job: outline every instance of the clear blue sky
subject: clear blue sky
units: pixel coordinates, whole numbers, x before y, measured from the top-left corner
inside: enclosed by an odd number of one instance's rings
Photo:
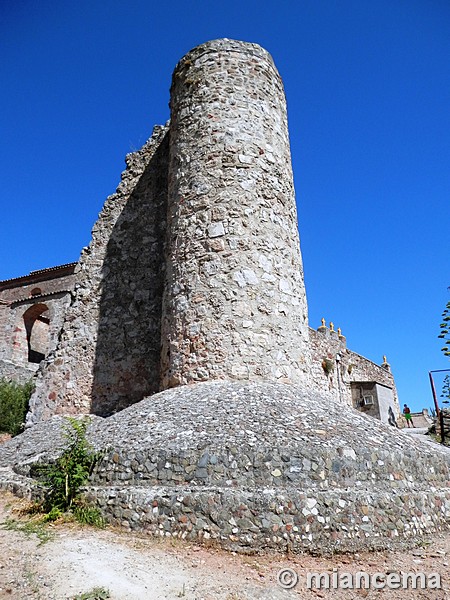
[[[258,0],[196,1],[102,0],[2,0],[0,7],[0,179],[1,183],[0,280],[21,275],[33,270],[78,260],[80,249],[89,243],[90,231],[105,198],[117,188],[125,154],[140,147],[150,135],[153,125],[167,121],[170,79],[175,64],[192,46],[224,36],[258,43],[270,51],[285,82],[304,265],[311,326],[319,326],[322,315],[342,328],[350,348],[378,363],[386,353],[396,378],[400,399],[415,409],[432,406],[427,370],[450,368],[437,337],[441,313],[448,299],[450,240],[450,4],[449,0]]]

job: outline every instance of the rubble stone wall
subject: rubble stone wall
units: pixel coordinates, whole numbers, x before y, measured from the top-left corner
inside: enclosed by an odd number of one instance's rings
[[[48,358],[37,376],[36,390],[31,399],[27,423],[31,425],[54,414],[89,413],[106,415],[121,409],[159,390],[160,338],[164,253],[163,249],[166,223],[168,142],[166,127],[155,127],[153,135],[142,149],[125,157],[127,166],[115,194],[108,198],[93,229],[91,243],[82,253],[77,269],[77,281],[74,292],[74,299],[67,311],[58,347]]]
[[[326,327],[322,327],[318,330],[310,329],[309,332],[311,352],[311,377],[313,382],[330,401],[343,403],[353,407],[351,382],[375,382],[392,390],[393,403],[392,408],[397,419],[400,413],[397,391],[393,377],[388,364],[378,365],[366,358],[348,349],[346,343],[346,339],[336,331],[332,331]]]
[[[258,45],[228,40],[216,40],[195,48],[182,59],[174,71],[171,93],[168,259],[163,315],[163,388],[210,379],[272,380],[298,382],[305,380],[308,361],[307,309],[300,249],[283,84],[269,54]]]
[[[93,413],[106,416],[166,387],[209,379],[238,379],[295,382],[306,381],[309,358],[307,311],[300,251],[283,86],[269,54],[257,45],[218,39],[193,49],[178,65],[173,76],[170,129],[157,127],[151,140],[139,151],[127,156],[127,167],[117,192],[108,199],[93,230],[91,245],[82,252],[72,304],[68,310],[57,350],[51,354],[38,375],[28,420],[29,425],[56,413]]]
[[[433,488],[430,492],[391,490],[381,491],[353,489],[321,492],[292,489],[225,490],[220,488],[164,488],[149,490],[145,488],[91,488],[88,496],[100,509],[111,524],[133,530],[142,531],[158,536],[205,542],[214,540],[227,549],[253,553],[268,550],[325,553],[377,550],[395,547],[406,547],[417,544],[423,536],[447,529],[450,516],[450,491]]]
[[[39,363],[29,362],[28,347],[28,336],[33,342],[44,354],[56,348],[66,309],[71,302],[71,291],[74,286],[75,277],[74,275],[75,263],[34,272],[25,276],[0,282],[0,376],[22,382],[31,378],[39,367]],[[38,314],[45,318],[45,323],[34,319]]]
[[[144,530],[151,534],[200,541],[214,540],[228,548],[253,552],[268,548],[284,550],[326,552],[380,548],[417,543],[422,535],[448,529],[450,521],[449,450],[417,440],[402,431],[373,419],[369,428],[366,417],[346,405],[331,402],[320,394],[292,384],[212,381],[165,390],[106,419],[93,418],[87,434],[95,448],[105,450],[102,461],[97,465],[89,484],[88,493],[111,523],[134,530]],[[33,489],[33,463],[50,461],[57,456],[63,443],[61,417],[53,417],[0,446],[0,487],[27,494]]]
[[[31,311],[37,314],[44,314],[49,322],[48,326],[40,332],[41,342],[41,348],[49,352],[55,348],[58,342],[58,337],[63,323],[66,310],[70,304],[71,298],[70,292],[57,292],[47,296],[43,295],[36,298],[30,298],[11,304],[9,322],[5,329],[8,338],[13,342],[9,344],[10,353],[6,357],[18,365],[28,366],[35,364],[35,370],[40,364],[28,362],[28,337],[26,316]],[[33,325],[31,334],[34,339],[35,330],[40,326],[37,319]]]
[[[91,413],[106,416],[162,389],[208,380],[270,381],[299,383],[325,393],[329,400],[352,405],[351,382],[372,381],[392,389],[394,413],[398,415],[398,402],[391,372],[346,349],[345,338],[325,328],[309,332],[293,182],[283,83],[269,54],[258,45],[224,39],[212,41],[193,49],[177,65],[172,80],[170,126],[155,128],[153,136],[142,149],[126,157],[127,166],[116,193],[108,198],[92,233],[92,242],[83,252],[77,268],[73,301],[67,311],[57,349],[49,355],[39,371],[28,420],[29,425],[56,413]]]
[[[27,365],[19,365],[7,359],[0,359],[0,379],[5,379],[9,381],[13,381],[18,383],[23,384],[31,380],[37,371],[38,365],[31,363]]]

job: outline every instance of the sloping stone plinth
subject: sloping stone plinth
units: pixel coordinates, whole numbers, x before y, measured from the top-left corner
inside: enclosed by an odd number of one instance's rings
[[[157,394],[106,419],[95,418],[89,430],[89,436],[96,448],[109,448],[93,476],[89,493],[112,522],[133,529],[144,529],[153,534],[203,540],[216,540],[223,546],[248,551],[270,548],[320,552],[388,547],[393,544],[412,543],[412,538],[448,527],[450,514],[449,455],[437,447],[425,447],[400,431],[363,416],[344,405],[330,404],[318,396],[296,386],[281,384],[212,382],[180,387]],[[31,464],[53,458],[61,444],[61,417],[56,417],[34,427],[0,447],[0,486],[17,491],[29,489]]]

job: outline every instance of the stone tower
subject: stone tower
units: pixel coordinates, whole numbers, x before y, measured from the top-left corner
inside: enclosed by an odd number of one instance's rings
[[[256,44],[220,39],[198,46],[183,58],[174,70],[171,93],[171,106],[167,260],[162,333],[162,388],[203,380],[232,379],[301,382],[305,372],[308,341],[307,309],[299,242],[284,91],[281,79],[270,55]]]
[[[127,156],[127,166],[116,193],[108,199],[93,230],[92,242],[80,259],[72,304],[67,312],[58,347],[41,368],[28,420],[30,424],[56,413],[93,412],[104,416],[126,407],[159,390],[183,384],[216,379],[305,383],[310,365],[307,310],[298,232],[283,84],[269,54],[256,44],[221,39],[206,43],[190,51],[176,67],[172,81],[170,127],[156,128],[152,137],[140,151]]]

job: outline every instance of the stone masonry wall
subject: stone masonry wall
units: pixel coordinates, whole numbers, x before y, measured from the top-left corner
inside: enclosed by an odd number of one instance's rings
[[[75,263],[71,264],[33,272],[25,276],[0,282],[0,377],[23,382],[30,379],[39,367],[39,363],[29,362],[28,349],[28,335],[35,347],[45,354],[56,347],[65,312],[69,303],[75,279],[74,273]],[[45,316],[45,323],[39,320],[39,315]],[[32,330],[27,332],[27,327]]]
[[[311,352],[311,376],[314,383],[330,401],[344,403],[353,407],[351,382],[376,382],[392,389],[394,401],[394,413],[397,418],[400,413],[398,399],[394,378],[388,366],[378,365],[358,354],[346,348],[346,338],[336,332],[321,326],[319,330],[309,329]],[[329,372],[323,367],[324,360],[328,362]],[[341,360],[335,360],[338,354]]]
[[[14,308],[27,326],[23,310],[46,308],[59,342],[39,368],[27,423],[34,426],[0,446],[0,488],[28,495],[43,493],[36,480],[37,465],[54,460],[61,453],[64,434],[62,414],[93,413],[87,437],[102,457],[93,472],[86,493],[111,523],[155,535],[200,541],[213,540],[226,547],[252,553],[267,548],[289,551],[333,552],[407,545],[420,536],[450,527],[450,461],[447,449],[424,444],[401,431],[374,419],[369,428],[366,417],[351,407],[351,382],[375,382],[389,401],[391,389],[398,409],[394,380],[385,360],[381,367],[347,349],[345,338],[327,327],[309,330],[295,207],[283,86],[269,55],[257,45],[219,39],[193,49],[175,68],[172,87],[170,127],[158,127],[142,149],[126,157],[127,167],[116,193],[108,198],[77,267],[73,294],[61,291],[0,301],[0,319]],[[62,313],[56,302],[68,303],[61,331]],[[44,327],[36,350],[44,348]],[[13,333],[23,333],[9,317]]]
[[[27,326],[24,322],[24,317],[31,312],[37,314],[44,314],[49,321],[48,330],[41,332],[42,336],[47,335],[47,340],[41,339],[41,348],[50,352],[56,347],[66,311],[71,301],[71,295],[68,290],[67,292],[56,292],[50,295],[42,295],[38,297],[34,297],[15,302],[11,305],[10,317],[9,322],[6,328],[6,332],[12,341],[10,347],[11,353],[6,357],[16,364],[29,367],[28,356]],[[32,328],[32,337],[36,344],[35,335],[35,331],[39,326],[39,322],[37,318]],[[34,363],[37,369],[39,364]]]
[[[90,482],[89,495],[113,524],[158,535],[197,540],[214,540],[228,548],[254,552],[267,548],[283,550],[326,552],[378,548],[416,543],[421,535],[448,529],[450,521],[449,450],[418,441],[399,430],[374,419],[368,428],[367,418],[346,405],[330,402],[318,392],[292,384],[212,381],[170,389],[154,395],[106,419],[94,418],[88,432],[89,438],[96,448],[105,450],[103,460],[97,465]],[[63,418],[55,417],[0,446],[0,487],[27,494],[32,486],[33,464],[50,460],[58,455],[63,444],[62,431]]]
[[[90,245],[83,250],[77,270],[77,280],[72,304],[67,311],[58,347],[49,357],[36,380],[36,390],[31,400],[27,424],[30,425],[55,413],[92,413],[106,415],[121,409],[159,390],[160,341],[162,290],[164,255],[163,249],[166,221],[168,140],[166,127],[155,127],[153,135],[142,149],[125,157],[127,167],[115,194],[108,198],[94,227]]]
[[[345,338],[324,327],[309,331],[292,174],[283,84],[269,54],[257,45],[224,39],[211,41],[192,50],[177,64],[172,81],[170,127],[158,128],[141,150],[127,156],[127,167],[116,193],[108,199],[93,230],[91,245],[83,251],[77,270],[73,302],[68,309],[57,349],[48,357],[37,378],[28,425],[56,413],[90,412],[106,416],[164,388],[216,379],[301,383],[324,392],[329,400],[352,405],[351,382],[376,382],[392,390],[396,415],[399,411],[394,381],[390,371],[346,349]]]
[[[297,224],[283,86],[269,54],[257,45],[218,39],[192,50],[178,65],[173,76],[170,131],[156,127],[153,137],[140,151],[127,156],[127,168],[117,192],[108,199],[94,228],[90,246],[83,251],[78,268],[73,302],[67,313],[58,348],[51,354],[38,377],[28,420],[29,425],[53,414],[90,412],[106,416],[166,387],[209,379],[255,379],[295,382],[305,381],[309,359],[307,310]]]
[[[0,379],[5,379],[8,381],[13,381],[22,384],[31,380],[35,374],[38,368],[38,364],[29,363],[29,365],[19,365],[9,360],[0,359]]]
[[[168,243],[167,247],[168,261],[163,313],[162,388],[210,379],[264,380],[298,382],[305,380],[309,354],[306,301],[300,252],[283,84],[269,54],[258,45],[224,39],[206,43],[189,52],[176,67],[172,80],[171,101]]]

